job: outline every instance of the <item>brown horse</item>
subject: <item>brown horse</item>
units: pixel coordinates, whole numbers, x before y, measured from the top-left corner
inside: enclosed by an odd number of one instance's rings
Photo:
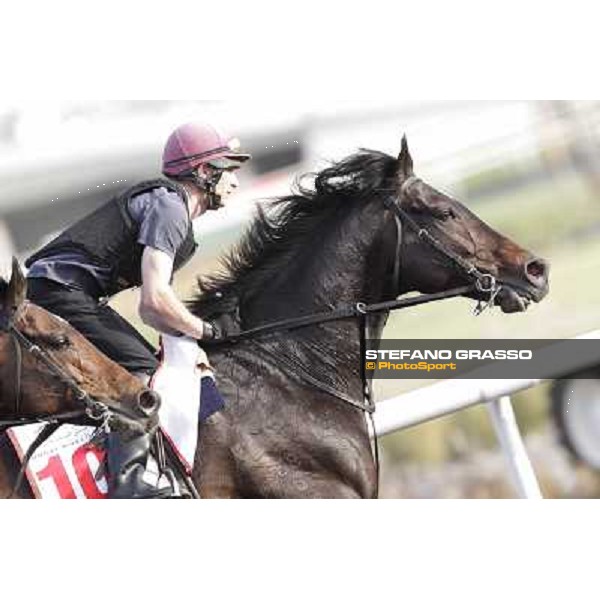
[[[105,406],[119,414],[121,426],[143,427],[149,429],[155,426],[159,398],[138,379],[107,358],[65,321],[26,301],[26,282],[16,260],[13,260],[12,276],[9,283],[0,278],[0,319],[2,326],[0,333],[0,423],[5,420],[49,417],[69,413],[73,415],[66,421],[83,425],[98,425],[90,409]],[[15,456],[5,433],[0,433],[0,497],[7,497],[13,488],[18,467]],[[17,491],[16,497],[31,497],[30,487],[23,483]],[[40,349],[32,351],[22,345],[31,342]],[[84,404],[83,393],[89,402]]]

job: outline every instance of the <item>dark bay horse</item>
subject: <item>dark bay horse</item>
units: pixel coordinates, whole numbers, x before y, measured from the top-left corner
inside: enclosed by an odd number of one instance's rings
[[[493,301],[505,312],[525,311],[530,301],[539,302],[548,291],[548,269],[545,263],[489,227],[458,202],[416,179],[405,139],[398,160],[380,152],[363,151],[315,175],[313,187],[300,189],[299,194],[277,200],[269,213],[261,213],[228,261],[226,273],[201,282],[199,296],[189,304],[195,314],[215,321],[224,331],[246,330],[275,321],[332,310],[342,305],[386,301],[412,291],[432,293],[464,285],[465,273],[420,234],[426,230],[449,251],[482,273],[492,275],[502,286]],[[359,356],[359,325],[352,318],[208,349],[227,407],[201,426],[193,477],[202,497],[335,498],[375,498],[378,482],[364,413],[325,390],[360,399],[363,393]],[[139,404],[148,392],[138,381],[99,353],[65,322],[29,304],[20,327],[55,358],[89,393],[110,403]],[[67,408],[58,401],[66,395],[45,371],[31,362],[24,364],[23,372],[33,373],[30,381],[23,381],[21,410],[33,415]],[[7,399],[15,395],[5,383],[14,367],[10,336],[0,333],[0,417],[12,414]],[[12,319],[22,303],[25,284],[0,282],[0,313]],[[8,494],[14,482],[14,457],[0,439],[0,494]],[[388,315],[382,314],[371,319],[371,338],[380,335]],[[401,207],[407,217],[400,225],[389,199]],[[41,388],[50,394],[45,407],[38,404]],[[475,299],[487,299],[489,294],[474,290],[467,295]],[[418,227],[407,227],[409,217]]]
[[[548,292],[547,264],[488,226],[460,203],[414,177],[412,161],[405,138],[398,160],[380,152],[362,151],[316,174],[312,186],[275,202],[268,214],[260,213],[235,251],[228,257],[224,274],[200,281],[200,293],[188,306],[199,317],[213,319],[224,329],[251,329],[271,322],[331,310],[345,304],[382,302],[412,291],[433,293],[464,285],[466,270],[455,268],[457,260],[495,278],[502,286],[493,301],[506,313],[524,311],[531,301],[539,302]],[[364,413],[324,391],[328,387],[360,400],[363,392],[359,361],[359,330],[357,320],[349,319],[266,336],[208,350],[221,391],[227,401],[226,409],[201,426],[194,475],[201,497],[338,498],[374,498],[377,493],[376,471]],[[379,336],[388,316],[375,317],[371,337]],[[453,262],[429,240],[423,230],[458,259]],[[399,223],[389,201],[400,206],[407,222]],[[476,299],[482,294],[474,290],[467,295]]]
[[[65,422],[84,425],[99,425],[95,415],[85,408],[94,410],[96,401],[119,413],[121,426],[143,427],[150,428],[156,426],[156,413],[160,399],[139,380],[105,356],[64,320],[25,300],[26,296],[26,282],[17,263],[14,259],[10,283],[0,278],[0,421],[72,414]],[[19,468],[14,452],[6,435],[0,426],[0,498],[8,498],[13,488]],[[22,484],[14,497],[21,498],[32,497],[28,485]],[[39,350],[29,351],[27,343],[32,342]],[[87,399],[87,405],[82,399],[82,393]]]

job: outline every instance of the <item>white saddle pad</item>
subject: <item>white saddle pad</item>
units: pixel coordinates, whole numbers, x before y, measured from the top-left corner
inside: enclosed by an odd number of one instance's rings
[[[162,401],[159,413],[161,426],[165,434],[173,443],[186,467],[191,472],[197,444],[198,426],[200,403],[201,377],[213,377],[206,354],[193,339],[163,335],[161,339],[162,359],[161,364],[150,382],[150,387],[161,395]]]
[[[197,443],[201,377],[213,377],[206,355],[193,339],[163,335],[161,339],[162,361],[149,386],[161,395],[162,402],[159,414],[161,428],[176,450],[185,467],[191,472]],[[64,425],[33,454],[25,474],[36,497],[45,499],[72,498],[105,498],[107,494],[107,481],[99,472],[105,453],[89,443],[95,428]],[[8,433],[20,460],[44,426],[42,423],[11,428]],[[155,480],[155,470],[149,465],[148,480]]]

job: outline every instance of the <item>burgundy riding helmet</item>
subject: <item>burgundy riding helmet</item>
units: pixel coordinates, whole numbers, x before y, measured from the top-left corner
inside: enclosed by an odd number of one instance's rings
[[[163,154],[163,174],[167,176],[176,176],[188,172],[202,164],[219,159],[226,169],[238,167],[243,163],[252,156],[238,151],[240,144],[238,139],[227,135],[208,124],[202,123],[187,123],[175,129],[168,139]]]

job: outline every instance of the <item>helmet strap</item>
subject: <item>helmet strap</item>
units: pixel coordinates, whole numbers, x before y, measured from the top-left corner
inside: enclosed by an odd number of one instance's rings
[[[200,189],[204,191],[208,200],[208,210],[217,210],[224,206],[221,197],[217,194],[216,190],[223,173],[222,171],[215,169],[210,169],[209,175],[200,175],[197,169],[180,178],[191,182]]]

